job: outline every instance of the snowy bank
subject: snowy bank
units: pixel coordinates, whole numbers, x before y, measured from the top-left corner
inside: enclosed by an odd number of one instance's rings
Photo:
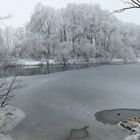
[[[0,140],[14,140],[8,135],[0,134]]]
[[[122,59],[112,59],[111,62],[114,63],[123,63],[125,61]]]
[[[137,62],[140,63],[140,59],[137,59]]]
[[[139,140],[140,136],[140,134],[133,134],[128,136],[123,140]]]
[[[24,119],[25,115],[20,109],[14,107],[6,106],[8,107],[1,108],[0,111],[0,133],[6,133],[10,131],[15,127],[16,127],[18,123]]]
[[[118,126],[129,131],[130,134],[123,139],[125,140],[139,140],[140,136],[140,125],[139,121],[131,121],[125,120],[120,122],[119,121]]]
[[[21,59],[17,61],[16,64],[19,65],[31,66],[42,65],[40,64],[46,65],[46,61],[45,60],[37,61],[29,59]],[[54,60],[52,59],[50,59],[49,62],[51,64],[55,64]]]
[[[6,106],[8,107],[0,108],[0,140],[13,140],[8,133],[10,131],[15,127],[24,119],[25,115],[20,109],[14,107]]]
[[[139,58],[134,61],[135,60],[126,60],[115,58],[110,61],[108,60],[102,59],[98,59],[92,58],[91,60],[90,58],[88,62],[85,61],[85,59],[69,59],[67,62],[67,64],[73,65],[76,64],[98,64],[109,63],[107,64],[111,63],[116,64],[131,63],[140,63],[140,59]],[[43,65],[47,65],[47,64],[46,60],[42,59],[43,60],[38,61],[31,59],[20,59],[18,60],[14,61],[16,62],[11,63],[11,65],[14,64],[12,65],[23,66],[36,66]],[[58,61],[55,59],[50,59],[49,62],[50,65],[60,65],[64,63],[59,61]]]

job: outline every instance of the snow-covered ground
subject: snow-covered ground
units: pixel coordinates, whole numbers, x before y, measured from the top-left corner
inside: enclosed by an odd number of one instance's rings
[[[127,129],[125,130],[129,132],[129,135],[124,138],[124,140],[139,140],[140,136],[140,123],[138,122],[133,121],[129,121],[126,123],[125,121],[125,123],[122,121],[118,123],[118,126],[122,129]],[[125,124],[124,125],[124,127],[121,126],[121,123]],[[129,131],[130,128],[134,131],[132,133],[130,129]]]
[[[46,65],[46,60],[37,61],[33,60],[25,59],[21,59],[19,60],[15,63],[19,65],[32,66],[36,66],[41,64]],[[81,60],[79,59],[80,60],[75,59],[72,59],[70,60],[66,63],[71,64],[79,64],[84,63],[82,64],[87,63],[83,60]],[[50,59],[49,62],[51,64],[60,64],[60,62],[58,62],[52,59]]]
[[[17,65],[30,66],[37,66],[41,64],[46,65],[46,60],[37,61],[29,59],[21,59],[16,62]],[[87,62],[86,63],[84,59],[71,59],[66,63],[71,64],[86,64]],[[119,59],[115,58],[116,59],[112,59],[111,62],[112,63],[116,63],[116,64],[120,63],[124,63],[125,61],[123,59]],[[50,58],[49,63],[53,65],[58,64],[60,64],[60,62],[55,61],[57,60],[51,59]],[[90,63],[95,64],[93,63],[98,63],[98,61],[94,59],[90,59]],[[140,63],[140,59],[137,59],[136,62],[139,63]],[[134,61],[129,60],[126,62],[130,62],[130,63]]]
[[[140,59],[137,59],[137,62],[140,63]]]
[[[139,140],[140,136],[140,134],[133,134],[128,136],[123,140]]]
[[[20,109],[14,107],[6,106],[8,107],[0,108],[0,140],[12,140],[12,138],[8,135],[7,134],[14,128],[24,119],[25,115]]]
[[[112,61],[110,62],[115,63],[120,63],[124,62],[123,59],[112,59]]]
[[[10,135],[6,134],[7,135],[3,134],[0,134],[0,140],[13,140]]]
[[[21,59],[16,62],[17,65],[32,66],[37,66],[41,64],[46,65],[46,61],[45,60],[37,61],[29,59]],[[70,60],[66,63],[71,64],[85,64],[88,62],[85,62],[84,58],[83,60],[81,59],[72,59]],[[121,59],[114,59],[110,62],[115,63],[120,63],[125,62]],[[51,59],[49,61],[50,64],[58,64],[61,62],[56,62],[55,60]],[[95,62],[96,64],[96,60],[95,59],[91,59],[90,62],[94,64]]]
[[[29,59],[31,60],[27,59],[21,59],[16,62],[18,65],[32,66],[43,64],[44,64],[45,66],[46,62],[45,60],[37,61],[33,60]],[[52,59],[50,59],[49,62],[51,64],[55,64],[55,61]]]

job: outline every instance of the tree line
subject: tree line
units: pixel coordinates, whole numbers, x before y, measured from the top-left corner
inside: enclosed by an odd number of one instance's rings
[[[3,30],[0,31],[0,58],[1,62],[7,63],[12,60],[23,59],[44,60],[46,61],[48,68],[50,60],[61,63],[65,65],[68,63],[77,61],[81,63],[83,62],[92,63],[98,63],[109,62],[113,59],[122,59],[125,61],[135,61],[140,55],[140,26],[130,23],[124,23],[119,20],[107,10],[102,10],[99,5],[79,4],[68,4],[65,8],[57,9],[45,6],[40,3],[38,3],[35,8],[29,22],[25,26],[15,29],[11,27],[7,27]]]

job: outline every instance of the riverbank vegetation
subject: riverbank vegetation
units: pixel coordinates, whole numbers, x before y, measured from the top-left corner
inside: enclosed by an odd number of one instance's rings
[[[14,29],[11,27],[6,27],[5,29],[1,29],[0,36],[0,60],[1,65],[10,65],[14,63],[16,64],[17,60],[21,60],[25,59],[39,61],[45,64],[49,67],[51,61],[54,64],[59,63],[65,65],[69,63],[99,63],[110,62],[114,59],[119,59],[125,62],[133,62],[138,60],[140,56],[140,26],[133,24],[128,23],[124,23],[120,21],[113,15],[108,11],[101,9],[99,5],[79,4],[69,4],[64,8],[60,9],[56,9],[42,5],[41,3],[38,3],[35,8],[29,22],[25,26]]]

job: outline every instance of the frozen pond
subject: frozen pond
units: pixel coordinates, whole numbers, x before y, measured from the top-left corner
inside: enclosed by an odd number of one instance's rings
[[[22,109],[26,114],[25,120],[21,123],[11,132],[11,136],[16,140],[67,140],[67,136],[72,128],[80,128],[84,126],[89,125],[89,137],[85,138],[85,140],[122,140],[128,133],[127,131],[120,129],[117,125],[106,124],[96,120],[95,113],[103,110],[118,109],[122,108],[139,109],[140,105],[140,65],[133,64],[135,65],[109,65],[90,68],[80,70],[61,72],[48,75],[21,77],[25,82],[27,86],[21,90],[19,95],[14,98],[13,105]]]
[[[110,110],[106,110],[98,112],[95,114],[97,120],[102,122],[106,124],[108,124],[117,125],[120,121],[124,120],[129,117],[134,116],[140,116],[140,110],[136,109],[114,109]]]

